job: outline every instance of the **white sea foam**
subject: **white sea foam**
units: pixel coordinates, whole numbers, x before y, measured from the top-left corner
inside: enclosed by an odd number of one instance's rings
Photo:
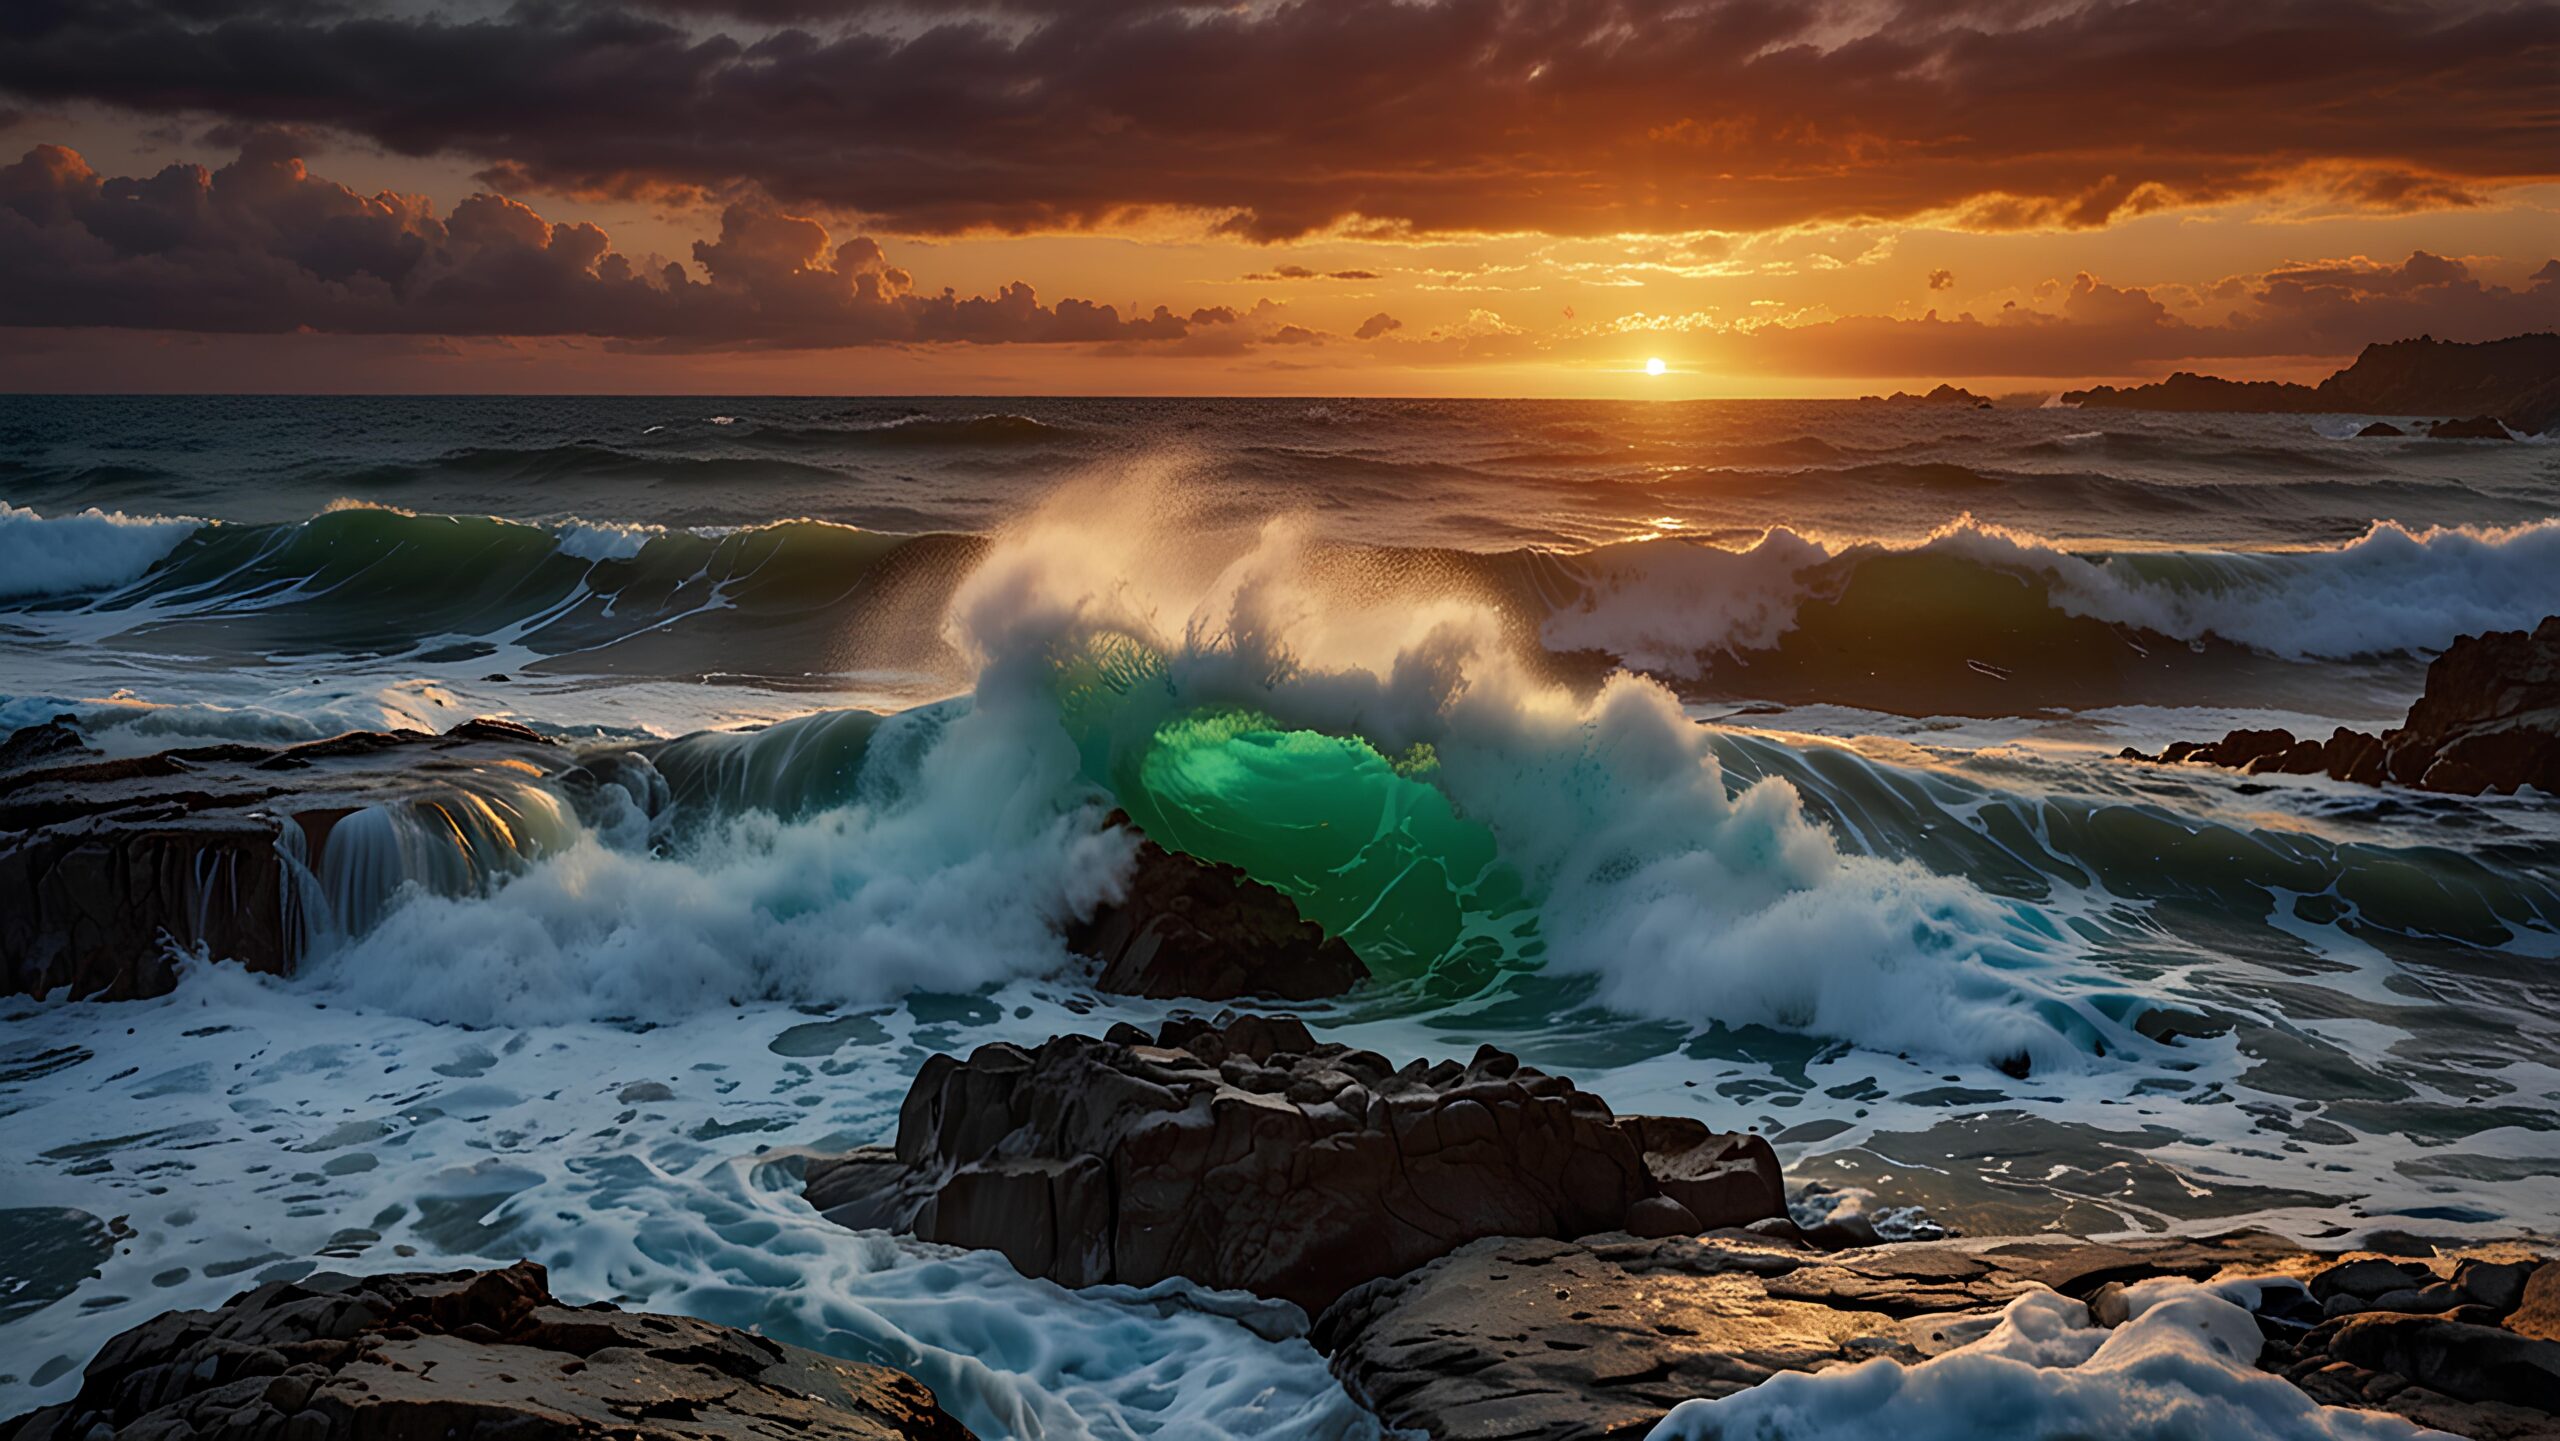
[[[1464,816],[1485,826],[1537,896],[1549,969],[1595,975],[1607,1005],[1696,1024],[1754,1022],[1902,1050],[1982,1060],[2027,1055],[2040,1065],[2073,1064],[2110,1025],[2070,998],[2061,969],[2074,948],[2033,916],[1917,866],[1845,854],[1784,780],[1730,788],[1708,737],[1661,684],[1621,672],[1588,701],[1532,678],[1508,655],[1493,617],[1463,606],[1350,608],[1308,588],[1295,527],[1266,526],[1204,584],[1136,563],[1168,547],[1124,519],[1150,507],[1073,495],[999,545],[955,598],[952,640],[986,665],[981,682],[1101,631],[1147,637],[1167,658],[1166,705],[1246,704],[1288,725],[1362,737],[1389,755],[1427,744],[1439,762],[1431,775]],[[1214,549],[1184,546],[1197,572],[1216,565]],[[1158,713],[1140,708],[1126,724],[1149,727]]]
[[[2321,1406],[2293,1384],[2253,1365],[2264,1342],[2244,1302],[2259,1283],[2242,1281],[2211,1286],[2161,1279],[2127,1289],[2132,1318],[2110,1331],[2091,1322],[2086,1304],[2045,1290],[2013,1300],[1993,1331],[1968,1344],[1908,1367],[1884,1359],[1818,1373],[1785,1373],[1726,1398],[1682,1402],[1648,1436],[1654,1441],[1859,1441],[1886,1435],[1905,1441],[1968,1441],[1986,1434],[2027,1437],[2104,1436],[2116,1441],[2392,1441],[2445,1436],[2389,1415]]]
[[[10,1057],[42,1053],[48,1065],[0,1078],[0,1153],[13,1157],[0,1205],[65,1206],[123,1219],[128,1231],[76,1294],[0,1327],[0,1415],[63,1399],[106,1338],[169,1308],[214,1306],[266,1279],[542,1261],[560,1296],[698,1316],[834,1354],[907,1368],[976,1434],[1067,1441],[1222,1441],[1281,1436],[1370,1441],[1379,1429],[1328,1374],[1294,1307],[1180,1283],[1071,1291],[1020,1275],[996,1252],[962,1252],[827,1224],[800,1198],[795,1169],[772,1151],[886,1139],[921,1051],[1000,1039],[1024,1042],[1145,1010],[1077,1016],[1033,988],[1015,987],[957,1024],[902,1010],[820,1019],[780,1004],[716,1008],[646,1032],[592,1024],[464,1030],[350,1006],[339,991],[195,967],[174,995],[152,1001],[48,1006],[9,1021]]]
[[[0,599],[45,596],[107,590],[138,579],[204,523],[192,518],[130,515],[93,508],[74,514],[46,518],[27,508],[0,501]]]
[[[1133,850],[1124,832],[1101,833],[1098,811],[1072,782],[1076,756],[1055,724],[983,707],[961,715],[913,759],[914,773],[867,786],[872,799],[786,823],[760,811],[729,818],[688,839],[678,857],[613,846],[604,835],[585,834],[486,898],[416,895],[315,970],[325,983],[408,1014],[469,1024],[599,1017],[672,1019],[752,999],[879,1004],[920,988],[963,990],[1070,965],[1058,928],[1116,892]],[[883,765],[908,759],[894,747],[882,747]]]
[[[891,724],[865,754],[855,803],[787,821],[747,814],[686,834],[667,855],[581,836],[482,900],[418,895],[321,967],[322,981],[368,1002],[439,1020],[669,1018],[750,998],[876,1004],[921,986],[958,989],[1070,966],[1059,928],[1112,894],[1128,860],[1126,842],[1098,834],[1100,806],[1049,689],[1058,659],[1106,634],[1141,637],[1165,660],[1166,685],[1131,695],[1113,724],[1133,743],[1182,707],[1243,703],[1294,727],[1364,738],[1389,755],[1427,744],[1438,756],[1430,775],[1542,899],[1539,921],[1550,971],[1594,976],[1605,1005],[1688,1023],[1754,1023],[1976,1062],[2027,1055],[2041,1068],[2082,1063],[2102,1035],[2139,1047],[2075,997],[2074,944],[2020,908],[1917,866],[1845,853],[1785,781],[1729,784],[1705,732],[1657,682],[1622,674],[1588,700],[1545,684],[1515,663],[1492,616],[1466,606],[1360,608],[1315,590],[1293,525],[1209,536],[1128,522],[1165,509],[1143,493],[1069,496],[999,544],[954,597],[949,639],[978,665],[974,701],[951,718],[921,713]]]

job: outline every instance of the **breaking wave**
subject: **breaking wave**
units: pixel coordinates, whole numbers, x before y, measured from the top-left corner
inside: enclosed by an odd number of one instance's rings
[[[200,522],[181,518],[137,517],[93,508],[76,514],[47,518],[31,510],[0,501],[0,599],[38,598],[112,589],[138,579],[196,530]]]
[[[2133,1024],[2157,1000],[2094,969],[2065,918],[2099,900],[2191,900],[2268,914],[2279,892],[2322,895],[2364,923],[2497,943],[2560,914],[2553,897],[2460,857],[2323,846],[2215,826],[2197,834],[2144,805],[2038,797],[1906,772],[1843,750],[1699,727],[1661,683],[1622,671],[1580,693],[1523,664],[1498,617],[1472,603],[1345,602],[1290,525],[1182,549],[1071,501],[994,543],[950,594],[946,644],[976,679],[964,697],[892,715],[825,710],[755,732],[700,734],[614,753],[618,811],[491,893],[420,895],[345,948],[326,971],[365,998],[436,1019],[662,1017],[749,999],[874,1004],[922,987],[965,988],[1071,968],[1061,929],[1119,893],[1131,851],[1100,819],[1115,804],[1167,845],[1245,867],[1354,946],[1388,987],[1445,1002],[1536,976],[1621,1013],[1811,1033],[1873,1048],[2048,1069],[2146,1046]]]

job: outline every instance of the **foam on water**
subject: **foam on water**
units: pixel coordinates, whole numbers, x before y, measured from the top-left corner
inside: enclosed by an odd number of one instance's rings
[[[2244,1281],[2211,1285],[2164,1279],[2140,1283],[2125,1292],[2132,1319],[2110,1330],[2093,1324],[2084,1303],[2046,1290],[2012,1301],[1987,1335],[1909,1367],[1881,1359],[1815,1374],[1786,1373],[1725,1398],[1683,1402],[1649,1433],[1649,1441],[1859,1441],[1884,1435],[1911,1441],[1969,1441],[1991,1430],[2017,1436],[2103,1436],[2123,1441],[2183,1441],[2208,1436],[2234,1441],[2405,1441],[2446,1436],[2388,1415],[2321,1406],[2293,1384],[2253,1366],[2263,1340],[2245,1304],[2260,1283]]]
[[[1070,1291],[1019,1276],[997,1254],[958,1252],[826,1224],[799,1197],[794,1147],[886,1138],[913,1067],[927,1050],[1003,1038],[1028,1041],[1096,1022],[1041,989],[826,1019],[777,1005],[717,1007],[645,1032],[582,1024],[465,1030],[354,1007],[327,984],[275,982],[204,966],[168,998],[112,1005],[63,1004],[12,1017],[0,1065],[0,1150],[14,1157],[8,1204],[68,1206],[118,1219],[127,1232],[78,1293],[0,1331],[0,1415],[62,1398],[106,1338],[166,1308],[213,1306],[255,1283],[324,1268],[363,1272],[543,1261],[559,1295],[682,1312],[919,1375],[978,1435],[1052,1438],[1375,1437],[1378,1429],[1328,1375],[1294,1307],[1179,1284]]]

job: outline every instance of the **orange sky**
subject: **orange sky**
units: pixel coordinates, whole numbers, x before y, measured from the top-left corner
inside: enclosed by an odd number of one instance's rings
[[[792,0],[577,0],[548,7],[135,1],[64,11],[0,54],[0,180],[0,387],[28,389],[1832,395],[1956,380],[1993,392],[2201,370],[2316,378],[2367,342],[2423,332],[2467,340],[2560,325],[2560,148],[2548,96],[2560,63],[2560,6],[2162,3],[1476,3],[1185,6],[1134,0],[882,5]]]

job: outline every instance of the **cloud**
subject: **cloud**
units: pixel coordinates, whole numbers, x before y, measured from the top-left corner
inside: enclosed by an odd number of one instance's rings
[[[1387,312],[1379,311],[1363,321],[1354,333],[1356,338],[1364,341],[1373,340],[1403,328],[1403,322]]]
[[[1074,298],[1047,305],[1019,281],[987,297],[925,291],[867,235],[837,242],[821,222],[754,200],[725,208],[717,235],[692,247],[701,280],[676,263],[634,261],[592,223],[555,223],[513,199],[478,193],[440,217],[426,199],[386,192],[368,196],[308,172],[289,132],[244,133],[241,156],[218,170],[179,164],[148,178],[105,177],[69,148],[40,144],[0,171],[0,325],[261,333],[305,330],[359,334],[587,336],[668,348],[1178,341],[1202,326],[1233,325],[1233,310],[1132,313]]]
[[[1247,274],[1242,279],[1254,282],[1274,282],[1312,280],[1368,281],[1381,278],[1379,272],[1360,269],[1321,271],[1298,264],[1282,264],[1268,271]]]
[[[1483,231],[1592,235],[1718,231],[1922,217],[1987,230],[2098,226],[2163,208],[2309,190],[2326,205],[2385,211],[2468,205],[2498,187],[2560,175],[2549,88],[2560,54],[2550,0],[2273,0],[2240,8],[2205,0],[1819,0],[1464,0],[1205,5],[1168,0],[878,0],[549,0],[438,16],[392,0],[53,0],[9,17],[0,88],[19,105],[99,104],[151,115],[336,128],[401,154],[465,157],[520,192],[639,195],[750,184],[790,208],[841,209],[898,234],[1087,227],[1164,207],[1205,212],[1228,234],[1270,242],[1337,227],[1371,236]]]
[[[1942,268],[1930,270],[1927,277],[1927,286],[1932,292],[1952,288],[1955,278],[1952,270]]]
[[[2431,334],[2440,339],[2471,342],[2560,327],[2560,261],[2546,263],[2518,288],[2484,281],[2464,262],[2419,250],[2395,266],[2358,258],[2302,263],[2224,281],[2183,314],[2162,299],[2163,289],[2115,286],[2084,272],[2058,291],[2053,310],[2015,304],[1988,317],[1927,315],[1918,319],[1863,315],[1748,326],[1706,326],[1727,363],[1802,376],[2123,376],[2203,361],[2345,356],[2372,342]]]

